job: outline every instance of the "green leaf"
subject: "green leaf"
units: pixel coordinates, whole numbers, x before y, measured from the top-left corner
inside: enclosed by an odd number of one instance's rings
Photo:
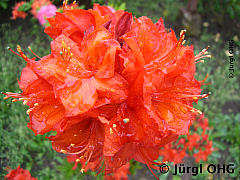
[[[25,2],[27,3],[25,3],[17,9],[19,10],[17,11],[21,11],[26,12],[30,10],[31,8],[31,3]]]
[[[6,9],[8,6],[7,0],[6,1],[2,0],[4,1],[0,2],[0,7],[3,7],[1,8]]]
[[[124,2],[123,4],[122,2],[118,8],[118,10],[125,10],[126,8],[126,3]]]
[[[213,145],[221,150],[226,150],[227,147],[224,143],[215,141],[214,140]]]

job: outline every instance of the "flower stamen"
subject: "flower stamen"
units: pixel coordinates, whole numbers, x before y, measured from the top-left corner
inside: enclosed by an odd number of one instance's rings
[[[30,46],[28,46],[28,48],[37,58],[41,59],[37,54],[33,52]]]

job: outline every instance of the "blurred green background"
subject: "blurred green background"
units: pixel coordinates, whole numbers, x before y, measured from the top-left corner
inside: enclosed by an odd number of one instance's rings
[[[171,0],[95,0],[91,1],[77,1],[80,5],[84,5],[85,8],[91,8],[93,3],[106,4],[112,6],[116,9],[125,9],[138,17],[143,16],[148,16],[155,22],[162,16],[167,28],[173,28],[177,35],[181,29],[187,29],[186,40],[188,44],[193,44],[195,49],[196,54],[209,45],[209,51],[212,56],[212,59],[205,59],[205,63],[201,63],[197,64],[197,68],[196,79],[201,80],[208,74],[207,85],[203,86],[204,92],[212,92],[208,99],[201,100],[196,107],[205,113],[211,127],[210,134],[210,140],[212,140],[215,150],[204,165],[209,164],[227,164],[231,162],[235,164],[235,173],[231,174],[224,173],[216,174],[210,174],[205,172],[196,176],[187,175],[181,176],[172,176],[168,174],[161,176],[161,179],[230,179],[240,179],[239,173],[240,169],[240,69],[239,56],[240,36],[239,32],[240,26],[240,1],[236,0],[200,0],[196,1],[184,0],[177,1]],[[26,127],[28,116],[25,114],[26,108],[19,103],[12,103],[11,100],[3,100],[3,95],[1,95],[0,106],[0,180],[6,174],[5,167],[8,166],[15,169],[19,164],[23,168],[29,169],[33,177],[36,177],[41,180],[56,179],[96,179],[89,171],[86,176],[77,171],[71,169],[73,165],[66,162],[65,158],[52,150],[50,142],[43,136],[34,136],[33,132]],[[18,43],[26,50],[29,45],[40,57],[50,53],[50,41],[52,40],[43,33],[43,28],[37,22],[29,16],[25,19],[10,20],[12,8],[16,1],[4,0],[0,0],[0,15],[1,19],[0,30],[0,37],[1,41],[0,48],[0,91],[19,92],[17,80],[20,76],[21,69],[25,66],[25,62],[7,50],[8,46],[14,49]],[[139,163],[132,161],[130,170],[132,174],[128,179],[153,179],[153,177],[147,168]],[[228,44],[229,40],[234,40],[235,44],[234,51],[234,56],[236,60],[234,64],[235,71],[234,78],[229,78],[229,69]],[[60,4],[60,1],[55,1],[55,4]],[[98,179],[102,179],[99,175]]]

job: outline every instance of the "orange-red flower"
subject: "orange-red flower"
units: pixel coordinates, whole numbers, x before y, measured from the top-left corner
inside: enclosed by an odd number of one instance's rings
[[[19,85],[24,93],[6,93],[7,97],[13,97],[24,101],[30,108],[28,112],[30,119],[29,127],[37,134],[43,134],[52,130],[57,131],[57,135],[49,137],[56,151],[78,156],[80,160],[84,162],[82,168],[87,169],[89,164],[100,171],[105,166],[105,173],[113,173],[133,159],[146,164],[151,168],[159,169],[156,165],[161,164],[155,162],[159,155],[159,149],[165,145],[177,139],[179,135],[188,134],[189,127],[199,111],[193,108],[192,103],[208,95],[200,95],[202,82],[194,79],[195,65],[201,57],[206,57],[206,48],[199,55],[194,56],[193,46],[184,46],[184,31],[181,32],[179,41],[172,30],[168,32],[164,27],[162,18],[155,25],[148,17],[133,18],[130,13],[122,11],[113,12],[108,7],[95,4],[93,10],[65,9],[63,13],[57,13],[55,17],[49,19],[50,26],[45,29],[46,33],[53,38],[51,45],[51,54],[42,58],[38,61],[26,57],[19,46],[18,48],[19,56],[27,60],[27,67],[23,70]]]
[[[203,161],[207,161],[208,156],[212,154],[213,150],[212,145],[212,141],[207,141],[207,144],[202,148],[204,149],[199,149],[199,151],[192,156],[194,156],[197,163],[199,163],[201,159]]]
[[[111,31],[110,32],[113,36],[112,38],[118,39],[118,37],[122,35],[129,30],[131,23],[132,18],[131,14],[123,11],[116,11],[114,14],[107,6],[99,6],[98,4],[94,4],[93,10],[88,10],[88,11],[80,9],[65,10],[64,13],[56,13],[56,17],[48,19],[51,26],[46,27],[45,31],[48,35],[54,39],[62,34],[71,39],[77,43],[81,46],[81,43],[83,39],[84,35],[90,33],[92,30],[102,26]]]
[[[5,180],[37,180],[37,178],[31,177],[31,175],[29,171],[24,169],[20,168],[20,166],[18,166],[17,169],[12,170],[10,169],[9,168],[9,173],[5,176]]]
[[[22,11],[20,11],[18,10],[20,6],[21,6],[26,2],[22,1],[17,3],[16,3],[14,7],[12,12],[12,16],[11,19],[21,18],[25,19],[27,15],[27,13]]]
[[[176,164],[181,163],[183,159],[186,155],[186,153],[185,149],[182,149],[178,147],[177,147],[172,143],[168,143],[170,144],[166,144],[159,152],[160,156],[164,157],[163,158],[163,162],[169,162],[169,161],[174,163]]]
[[[205,124],[208,124],[208,119],[203,117],[203,115],[193,123],[193,128],[196,132],[196,128],[201,128],[202,132],[201,136],[195,132],[192,134],[188,135],[186,139],[183,137],[179,139],[178,143],[174,142],[168,144],[161,148],[159,152],[161,157],[163,157],[163,161],[170,161],[176,164],[180,163],[182,162],[184,157],[192,156],[195,157],[196,162],[199,163],[201,159],[203,161],[207,161],[208,156],[212,153],[214,149],[212,147],[212,141],[208,141],[208,135],[206,131],[206,130],[210,128]],[[204,124],[201,123],[204,122]]]

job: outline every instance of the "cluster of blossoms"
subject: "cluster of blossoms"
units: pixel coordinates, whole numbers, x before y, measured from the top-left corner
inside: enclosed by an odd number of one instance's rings
[[[125,165],[132,159],[144,163],[150,168],[158,169],[160,162],[156,162],[160,154],[160,148],[177,139],[179,135],[188,134],[190,125],[200,111],[193,108],[192,104],[200,99],[208,96],[208,94],[201,95],[201,86],[204,81],[198,81],[194,78],[195,70],[195,63],[202,62],[201,57],[208,57],[206,49],[194,56],[193,46],[184,46],[185,31],[181,31],[179,41],[173,30],[169,31],[165,29],[162,18],[155,25],[148,17],[133,18],[131,13],[120,10],[115,12],[106,6],[94,5],[93,9],[86,10],[78,9],[65,9],[63,13],[56,13],[56,17],[47,19],[51,25],[44,30],[53,40],[51,44],[51,54],[42,58],[36,56],[40,60],[30,59],[24,54],[20,46],[17,47],[17,55],[27,61],[27,65],[22,71],[19,86],[23,92],[21,94],[7,92],[5,98],[13,97],[15,101],[21,101],[30,107],[27,111],[31,120],[27,126],[37,134],[44,134],[50,131],[56,131],[58,135],[48,137],[56,151],[75,156],[76,162],[81,162],[83,172],[91,163],[91,169],[99,172],[104,168],[106,174],[117,172],[119,168]]]
[[[29,9],[28,7],[31,7],[30,13],[32,14],[34,18],[38,19],[39,23],[43,26],[46,26],[47,24],[47,18],[53,17],[55,16],[57,11],[62,11],[63,8],[67,9],[68,8],[70,9],[79,8],[75,0],[72,4],[68,5],[65,3],[63,6],[65,7],[61,7],[57,8],[50,0],[35,0],[32,2],[27,2],[23,1],[16,3],[13,9],[12,14],[12,19],[21,18],[25,18],[27,15],[27,11],[28,13]],[[19,10],[20,6],[21,8],[22,6],[26,6],[27,8],[22,10]]]
[[[209,130],[208,123],[208,119],[203,117],[204,116],[200,116],[197,120],[193,122],[192,129],[193,127],[192,132],[194,133],[190,133],[187,137],[180,137],[178,141],[167,144],[163,147],[160,149],[159,154],[163,157],[163,161],[169,161],[174,163],[177,164],[182,162],[184,157],[194,156],[196,162],[199,163],[201,159],[203,161],[207,161],[208,156],[213,152],[212,141],[209,141],[208,138],[207,130]],[[200,136],[197,132],[198,130],[201,134]]]
[[[13,8],[11,20],[12,19],[16,20],[14,19],[19,18],[24,18],[22,19],[26,18],[27,14],[27,13],[23,11],[19,11],[19,7],[20,7],[26,3],[23,1],[20,2],[16,3],[14,7]]]
[[[12,170],[9,168],[6,170],[10,172],[3,178],[6,180],[37,180],[37,178],[31,177],[31,175],[29,171],[24,169],[20,168],[20,166],[18,166],[17,169]]]
[[[163,158],[163,162],[172,162],[176,164],[182,163],[184,158],[187,157],[195,157],[196,162],[199,163],[201,159],[203,161],[207,161],[208,156],[213,152],[212,141],[208,141],[208,135],[207,131],[210,129],[208,125],[208,119],[204,118],[203,114],[195,121],[194,121],[192,125],[190,130],[190,134],[186,137],[181,137],[176,141],[169,143],[162,147],[159,151],[159,155]],[[109,179],[113,177],[117,180],[126,179],[127,179],[127,174],[129,174],[129,163],[116,170],[118,171],[113,174],[113,176],[107,176],[104,178]],[[77,155],[69,155],[68,154],[67,159],[69,163],[74,162],[74,165],[72,169],[74,170],[76,169],[78,164],[82,164],[80,165],[83,166],[84,161],[80,160]],[[89,163],[84,171],[91,170],[91,163]],[[200,135],[196,132],[200,130]]]

